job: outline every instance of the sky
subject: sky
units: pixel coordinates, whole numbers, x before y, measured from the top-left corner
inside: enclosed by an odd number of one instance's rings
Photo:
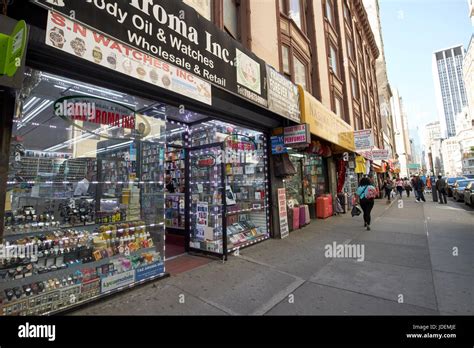
[[[392,89],[398,88],[408,115],[409,130],[416,130],[418,125],[419,135],[424,125],[438,119],[432,72],[432,55],[434,51],[456,45],[461,44],[467,49],[474,28],[469,17],[468,0],[379,0],[382,31],[389,81]]]

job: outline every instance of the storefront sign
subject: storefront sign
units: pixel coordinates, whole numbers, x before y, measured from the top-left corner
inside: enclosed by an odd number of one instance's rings
[[[309,127],[307,124],[302,124],[297,126],[285,127],[284,130],[284,143],[286,146],[299,145],[308,145],[311,141],[311,137]]]
[[[302,122],[310,124],[309,125],[311,133],[339,146],[351,151],[355,151],[353,128],[330,110],[329,110],[320,102],[300,86],[299,87],[300,96],[301,116]]]
[[[102,125],[106,125],[120,128],[135,129],[135,112],[131,108],[111,101],[96,97],[68,96],[56,100],[53,104],[53,108],[55,115],[63,119],[76,125],[76,121],[80,121]]]
[[[138,267],[135,271],[135,281],[138,282],[142,280],[148,279],[152,277],[157,276],[163,273],[164,271],[164,264],[161,262],[155,262],[141,267]]]
[[[408,169],[420,169],[421,167],[421,165],[416,163],[411,163],[407,165]]]
[[[375,161],[388,160],[389,158],[389,149],[373,149],[372,152],[372,159]]]
[[[263,106],[267,106],[266,73],[265,63],[252,53],[246,50],[242,45],[212,23],[201,16],[192,8],[180,1],[172,0],[156,0],[92,1],[64,0],[65,6],[57,6],[46,0],[35,0],[36,3],[59,12],[95,29],[117,39],[137,50],[126,50],[122,44],[117,43],[122,49],[112,47],[112,51],[118,55],[138,50],[146,52],[150,55],[148,59],[152,61],[156,57],[188,73],[199,77],[219,87],[241,96]],[[63,27],[64,35],[71,30]],[[81,44],[77,42],[78,50],[82,51]],[[69,47],[70,40],[64,45]]]
[[[200,168],[204,168],[213,167],[216,163],[216,158],[212,155],[205,155],[198,157],[196,161],[196,166]]]
[[[300,113],[298,87],[270,66],[268,64],[266,67],[267,72],[268,94],[268,108],[272,111],[289,119],[300,124]]]
[[[284,143],[284,137],[282,136],[272,136],[271,139],[272,150],[272,154],[280,154],[287,153],[287,150]]]
[[[289,236],[289,228],[288,223],[287,208],[286,193],[286,189],[284,188],[279,188],[278,191],[278,203],[279,211],[280,231],[281,239],[285,238]]]
[[[366,130],[362,130],[354,131],[354,145],[356,149],[356,150],[365,149],[371,149],[374,145],[374,139],[372,129],[364,129]]]
[[[150,56],[101,34],[68,19],[57,13],[49,12],[47,25],[46,44],[99,65],[119,72],[154,85],[174,92],[209,105],[212,105],[211,85],[202,79],[162,60]]]
[[[130,270],[125,272],[124,272],[105,277],[101,279],[101,293],[105,293],[109,291],[115,290],[121,287],[126,286],[133,283],[135,278],[135,270]]]
[[[28,31],[25,21],[16,21],[0,14],[0,86],[4,86],[14,88],[20,88],[22,84],[24,76],[23,73]]]

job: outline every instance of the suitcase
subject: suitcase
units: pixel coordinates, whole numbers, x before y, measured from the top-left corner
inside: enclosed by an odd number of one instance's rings
[[[300,227],[300,223],[299,218],[300,216],[299,211],[299,207],[297,207],[292,209],[293,211],[293,230],[299,229]]]
[[[317,217],[321,219],[324,219],[329,217],[333,215],[332,198],[330,195],[325,195],[317,198]]]
[[[292,232],[293,230],[293,209],[287,209],[288,222],[289,232]]]

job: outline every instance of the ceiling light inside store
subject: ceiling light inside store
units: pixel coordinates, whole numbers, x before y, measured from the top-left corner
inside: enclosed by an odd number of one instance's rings
[[[59,88],[57,89],[68,90],[77,93],[89,96],[95,97],[99,97],[103,99],[129,106],[135,108],[136,106],[135,104],[127,103],[123,101],[119,101],[109,98],[101,96],[97,96],[97,95],[81,91],[75,89],[71,89],[63,86],[58,85],[54,85],[54,87]]]
[[[25,113],[30,109],[41,100],[39,99],[41,98],[33,97],[23,106],[23,113]]]
[[[67,80],[63,78],[58,78],[54,76],[44,73],[43,72],[42,76],[47,78],[48,79],[59,81],[63,83],[70,84],[74,86],[85,88],[91,90],[100,92],[106,94],[122,98],[124,97],[124,95],[119,93],[111,92],[107,90],[102,88],[98,88],[86,85],[80,84],[70,80]]]
[[[27,122],[31,121],[33,119],[53,103],[51,100],[44,100],[38,107],[25,116],[25,118],[21,120],[20,124],[18,126],[18,130],[25,126],[26,126]]]

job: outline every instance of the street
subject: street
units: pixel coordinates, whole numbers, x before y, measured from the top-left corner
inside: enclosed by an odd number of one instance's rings
[[[432,197],[428,194],[426,203],[416,203],[413,197],[403,197],[402,203],[396,200],[389,205],[383,200],[377,200],[372,213],[372,231],[366,231],[361,216],[352,218],[349,213],[324,220],[313,220],[309,226],[291,233],[288,238],[281,240],[272,239],[241,251],[239,255],[229,257],[228,262],[212,261],[199,267],[109,298],[75,311],[72,315],[473,315],[474,308],[474,210],[449,198],[447,206],[432,202]],[[330,258],[325,256],[326,247],[334,243],[363,246],[363,259],[343,257]]]

